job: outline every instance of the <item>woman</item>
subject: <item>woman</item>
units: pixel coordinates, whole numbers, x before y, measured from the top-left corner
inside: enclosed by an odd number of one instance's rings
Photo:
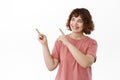
[[[75,8],[70,14],[66,25],[67,27],[71,32],[70,34],[64,34],[64,33],[60,28],[60,31],[62,35],[56,40],[54,47],[52,51],[52,53],[50,53],[48,46],[47,39],[45,35],[40,33],[36,28],[38,35],[39,40],[42,45],[44,58],[47,68],[51,71],[53,70],[59,65],[58,71],[55,80],[92,80],[92,75],[91,66],[96,60],[97,43],[96,40],[93,39],[87,36],[87,34],[91,34],[91,30],[92,32],[94,29],[94,25],[92,19],[92,17],[90,13],[87,9],[83,8]]]

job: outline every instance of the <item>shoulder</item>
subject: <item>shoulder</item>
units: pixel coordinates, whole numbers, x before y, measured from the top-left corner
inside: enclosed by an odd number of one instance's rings
[[[87,35],[88,40],[93,42],[97,42],[95,39],[88,36]]]
[[[95,39],[88,36],[87,35],[88,41],[88,42],[92,44],[96,44],[97,46],[97,41]]]
[[[89,47],[93,46],[97,48],[98,45],[96,40],[93,38],[89,37]]]

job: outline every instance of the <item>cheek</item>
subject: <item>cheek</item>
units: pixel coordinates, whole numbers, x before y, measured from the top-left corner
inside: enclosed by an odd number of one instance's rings
[[[80,28],[83,29],[83,25],[82,24]]]
[[[70,25],[73,24],[72,20],[71,22],[70,20]]]
[[[70,26],[72,26],[72,23],[70,23]]]
[[[83,30],[83,28],[84,28],[82,24],[79,25],[79,30]]]
[[[83,27],[84,26],[83,23],[79,23],[78,25],[79,27]]]
[[[73,23],[70,23],[70,27],[74,26],[73,25]]]

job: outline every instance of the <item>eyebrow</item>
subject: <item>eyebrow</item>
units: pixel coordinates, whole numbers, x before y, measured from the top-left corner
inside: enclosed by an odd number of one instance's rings
[[[74,18],[78,18],[74,16],[70,19]],[[79,17],[78,19],[81,20],[83,19]]]

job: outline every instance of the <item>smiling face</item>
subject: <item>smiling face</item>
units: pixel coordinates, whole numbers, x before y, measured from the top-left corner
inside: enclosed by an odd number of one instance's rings
[[[73,16],[70,21],[70,27],[72,32],[77,33],[82,33],[83,31],[83,21],[81,17],[80,16],[76,17]]]
[[[95,30],[94,29],[94,24],[92,20],[92,17],[90,13],[87,9],[83,8],[77,8],[73,10],[70,14],[68,18],[66,26],[68,30],[75,32],[78,32],[87,34],[91,34],[91,31]]]

